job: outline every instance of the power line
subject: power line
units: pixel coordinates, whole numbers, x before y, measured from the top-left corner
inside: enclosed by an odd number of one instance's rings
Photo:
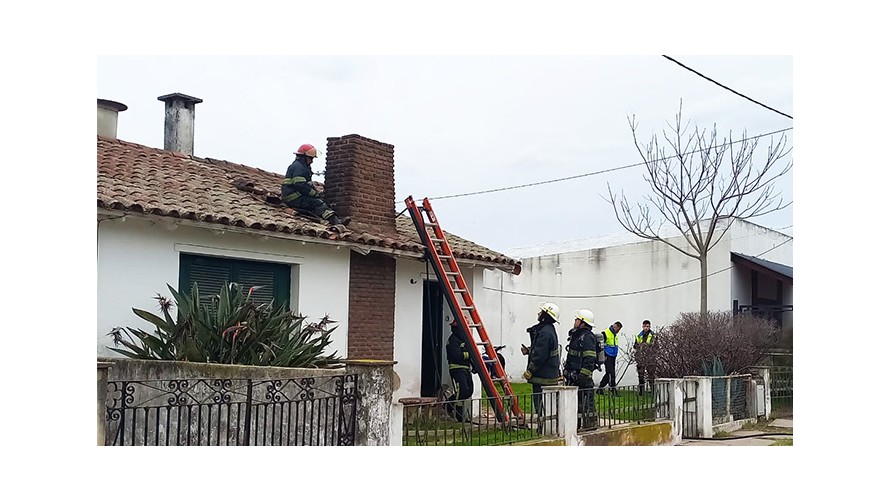
[[[733,93],[750,101],[774,112],[784,116],[790,119],[794,119],[792,116],[768,106],[747,96],[736,91],[731,88],[720,83],[683,64],[676,60],[666,55],[661,56],[665,58],[709,81]]]
[[[565,181],[606,173],[634,167],[642,166],[647,164],[647,162],[640,162],[632,164],[576,175],[561,178],[505,187],[466,193],[434,197],[427,197],[431,200],[439,200],[469,196],[505,191]],[[793,129],[793,127],[786,128],[729,142],[725,144],[734,144],[789,131]],[[654,161],[660,161],[679,157],[679,155],[673,155],[653,160]],[[689,154],[697,153],[705,150],[700,149],[689,152]]]
[[[536,297],[569,299],[593,299],[634,295],[639,294],[662,290],[702,280],[701,277],[659,287],[635,291],[619,293],[589,296],[567,295],[551,295],[528,293],[501,290],[485,286],[482,288],[498,292],[515,295]],[[793,238],[788,238],[787,240],[753,257],[759,257],[793,240]],[[705,276],[708,277],[733,269],[731,266],[711,273]]]

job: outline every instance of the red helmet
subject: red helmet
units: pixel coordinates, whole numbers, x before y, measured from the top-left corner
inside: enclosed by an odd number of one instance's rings
[[[302,144],[295,153],[297,155],[303,155],[315,158],[317,155],[317,150],[313,145],[309,144]]]

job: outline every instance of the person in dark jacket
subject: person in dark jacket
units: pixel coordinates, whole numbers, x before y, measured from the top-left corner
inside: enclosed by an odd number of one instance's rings
[[[523,374],[524,378],[532,384],[533,401],[536,414],[543,415],[543,407],[542,386],[547,385],[556,385],[560,378],[559,369],[559,345],[554,323],[558,322],[559,314],[559,307],[553,303],[543,303],[537,317],[538,323],[526,330],[530,335],[530,346],[521,345],[521,350],[524,355],[528,355],[527,369]]]
[[[451,323],[451,332],[446,347],[446,351],[452,383],[455,387],[455,393],[448,400],[446,407],[447,412],[459,422],[470,421],[472,413],[469,407],[470,402],[468,400],[473,394],[474,386],[471,371],[470,355],[466,343],[466,339],[462,330],[455,318]]]
[[[313,173],[310,167],[313,161],[317,156],[317,150],[310,144],[304,144],[295,152],[296,158],[288,168],[283,182],[281,186],[281,200],[290,207],[296,210],[311,213],[320,218],[326,220],[332,225],[348,224],[349,218],[340,218],[322,199],[312,183],[311,178]]]
[[[596,422],[594,402],[592,393],[595,385],[592,377],[593,371],[599,369],[597,361],[597,344],[592,329],[594,320],[592,311],[585,309],[575,311],[574,327],[569,331],[567,354],[564,369],[564,375],[566,384],[578,387],[578,412],[582,417],[579,421],[579,428],[590,426]]]
[[[647,362],[645,357],[640,356],[636,357],[639,387],[639,394],[643,396],[646,383],[648,382],[650,391],[654,391],[655,384],[655,374],[653,368]],[[642,329],[635,339],[634,348],[638,355],[651,347],[655,341],[655,333],[651,331],[651,324],[650,320],[644,320],[642,324]]]

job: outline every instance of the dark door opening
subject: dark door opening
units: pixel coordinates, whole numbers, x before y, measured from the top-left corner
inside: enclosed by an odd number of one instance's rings
[[[421,397],[436,397],[442,384],[443,319],[443,305],[444,297],[437,281],[425,280],[423,290],[423,320],[421,366]]]

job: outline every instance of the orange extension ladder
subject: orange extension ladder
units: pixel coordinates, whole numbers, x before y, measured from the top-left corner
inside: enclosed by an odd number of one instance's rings
[[[431,206],[428,198],[424,198],[420,208],[410,195],[405,201],[409,212],[423,244],[427,250],[427,259],[432,263],[439,283],[442,288],[453,315],[459,322],[463,332],[471,338],[463,340],[471,347],[471,362],[482,383],[487,394],[491,401],[498,421],[504,423],[510,420],[510,410],[515,418],[523,419],[523,413],[486,331],[449,244]],[[492,378],[486,364],[493,366],[496,377]],[[489,359],[484,360],[479,349],[481,345]],[[429,221],[423,217],[424,212]],[[470,322],[465,314],[469,314]],[[498,384],[502,390],[498,392]]]

